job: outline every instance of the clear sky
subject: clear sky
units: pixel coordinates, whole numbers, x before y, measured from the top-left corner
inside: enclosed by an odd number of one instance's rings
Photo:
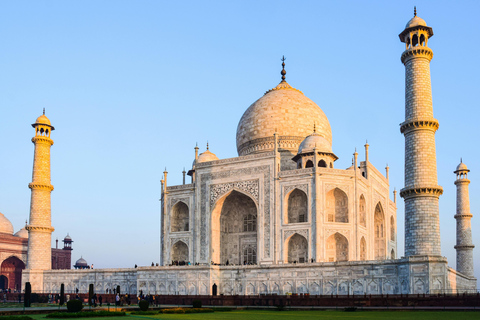
[[[237,157],[235,138],[238,121],[247,107],[280,81],[281,57],[286,56],[287,81],[319,105],[329,118],[333,134],[333,150],[339,158],[335,168],[348,168],[356,147],[363,161],[365,139],[370,145],[370,160],[382,173],[387,163],[390,167],[391,190],[403,188],[404,140],[398,126],[404,119],[404,67],[399,59],[405,45],[397,37],[413,14],[413,5],[417,6],[418,15],[433,28],[435,35],[428,43],[435,54],[431,64],[434,112],[441,125],[436,135],[439,184],[445,189],[440,201],[442,252],[455,269],[455,169],[461,157],[471,170],[471,205],[476,275],[480,279],[480,159],[477,124],[480,115],[478,41],[480,1],[419,1],[114,1],[4,1],[0,3],[0,26],[2,49],[0,53],[0,126],[3,136],[0,158],[0,210],[13,224],[17,232],[29,214],[31,172],[33,155],[32,124],[44,108],[54,127],[52,155],[52,223],[55,228],[51,243],[69,233],[73,239],[73,262],[82,256],[96,267],[129,267],[159,262],[160,178],[167,166],[169,185],[181,184],[182,170],[191,168],[196,141],[203,153],[208,139],[211,151],[221,158]],[[398,198],[398,256],[404,253],[404,199]]]

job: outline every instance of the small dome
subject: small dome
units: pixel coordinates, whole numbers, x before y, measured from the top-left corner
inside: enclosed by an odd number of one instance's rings
[[[462,162],[457,166],[456,171],[456,172],[459,171],[469,171],[466,165]]]
[[[22,238],[28,238],[28,232],[24,226],[23,228],[18,231],[14,234],[14,236]]]
[[[215,154],[211,152],[207,149],[205,152],[201,153],[198,157],[198,163],[200,163],[212,161],[219,160],[219,159]]]
[[[44,115],[42,115],[36,119],[36,124],[45,124],[51,126],[51,123],[49,119],[43,114]]]
[[[67,232],[67,235],[64,239],[64,241],[72,241],[72,239]]]
[[[325,138],[319,134],[315,132],[305,138],[300,145],[298,150],[298,154],[308,153],[309,152],[313,152],[313,148],[317,148],[317,151],[321,152],[330,153],[332,152],[331,148],[331,144]]]
[[[86,267],[88,266],[87,261],[82,257],[76,261],[75,266],[80,267],[80,266],[84,267],[82,266]]]
[[[411,20],[410,19],[406,25],[405,29],[406,29],[418,26],[427,26],[426,21],[421,18],[417,16],[414,16]]]
[[[7,233],[13,235],[14,231],[14,229],[12,224],[1,212],[0,214],[0,233]]]

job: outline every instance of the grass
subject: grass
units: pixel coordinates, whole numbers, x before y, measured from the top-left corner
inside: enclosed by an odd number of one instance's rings
[[[358,311],[354,312],[334,311],[280,311],[258,310],[234,310],[229,312],[224,312],[189,314],[169,314],[147,315],[129,315],[126,317],[105,317],[100,319],[104,320],[149,319],[167,320],[171,319],[200,320],[283,320],[291,319],[296,320],[316,320],[320,319],[331,320],[340,320],[365,319],[412,320],[420,319],[423,320],[449,320],[453,319],[472,320],[476,320],[480,319],[480,313],[477,311],[468,312],[458,311]],[[45,315],[30,315],[35,320],[45,319]]]

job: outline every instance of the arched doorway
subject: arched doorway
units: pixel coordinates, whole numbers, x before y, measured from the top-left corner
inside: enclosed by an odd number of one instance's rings
[[[348,211],[348,198],[345,192],[344,192],[338,188],[335,188],[327,193],[326,199],[327,205],[327,222],[336,222],[347,223],[349,222]]]
[[[187,262],[189,260],[188,257],[188,246],[182,241],[178,241],[172,246],[171,253],[171,259],[179,263]]]
[[[348,261],[348,241],[346,237],[338,232],[328,237],[327,242],[327,249],[326,256],[328,262],[341,261]]]
[[[212,260],[214,263],[227,264],[256,264],[258,255],[257,252],[257,231],[258,227],[257,216],[257,207],[254,201],[247,195],[238,191],[234,190],[218,201],[212,213]]]
[[[306,239],[302,236],[296,233],[288,239],[288,263],[293,263],[297,262],[300,263],[304,263],[308,261],[308,243]]]
[[[25,269],[25,265],[18,257],[12,256],[3,261],[0,267],[0,274],[6,278],[3,278],[4,289],[21,290],[21,286],[22,270]]]
[[[5,275],[1,275],[0,278],[0,290],[4,291],[4,290],[8,289],[8,279]]]
[[[172,209],[172,216],[170,224],[171,224],[171,232],[176,232],[189,231],[189,211],[188,206],[184,203],[180,201],[175,204]]]
[[[300,223],[308,221],[308,212],[307,208],[308,204],[306,193],[298,189],[294,189],[288,196],[287,206],[287,210],[288,216],[287,223]]]

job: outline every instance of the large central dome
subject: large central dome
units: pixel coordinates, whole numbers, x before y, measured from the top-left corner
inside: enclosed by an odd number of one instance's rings
[[[263,152],[273,151],[274,147],[274,133],[277,132],[280,150],[291,151],[295,155],[300,144],[305,138],[313,132],[314,124],[316,127],[316,131],[320,136],[324,137],[330,146],[331,153],[332,136],[330,124],[326,116],[319,106],[307,97],[300,91],[290,86],[284,79],[278,86],[266,92],[265,95],[252,104],[244,113],[238,125],[236,135],[237,151],[240,156]]]

